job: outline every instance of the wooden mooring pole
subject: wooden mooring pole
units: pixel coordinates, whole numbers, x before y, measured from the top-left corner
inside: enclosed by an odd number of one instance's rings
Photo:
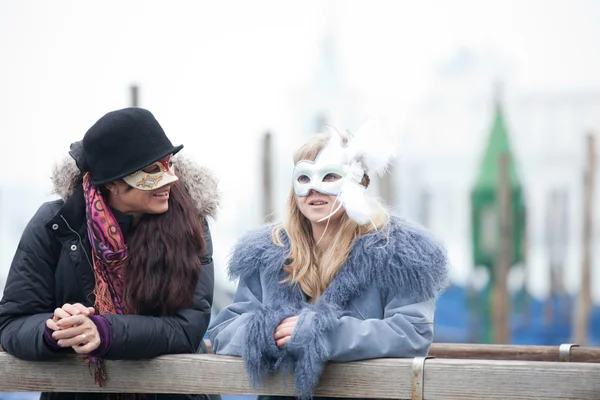
[[[131,103],[131,107],[138,107],[139,105],[139,87],[136,85],[131,85],[130,88]]]
[[[595,138],[593,134],[587,135],[586,148],[586,165],[584,175],[584,190],[582,246],[583,246],[580,289],[578,295],[578,299],[575,307],[573,329],[573,338],[575,342],[581,345],[586,345],[588,340],[589,318],[591,307],[591,247],[593,232],[593,222],[594,214],[593,210],[594,198],[595,168]]]
[[[501,344],[505,344],[510,342],[510,328],[509,324],[510,304],[507,285],[508,273],[513,258],[512,255],[512,196],[510,184],[509,167],[509,160],[507,154],[502,154],[499,160],[499,182],[498,191],[499,225],[500,230],[499,241],[499,245],[496,257],[496,263],[494,267],[494,282],[492,302],[492,316],[494,343]]]
[[[272,148],[272,134],[267,131],[263,137],[261,146],[262,148],[262,161],[261,166],[262,172],[263,206],[262,217],[264,222],[272,222],[274,218],[273,199],[273,171]]]

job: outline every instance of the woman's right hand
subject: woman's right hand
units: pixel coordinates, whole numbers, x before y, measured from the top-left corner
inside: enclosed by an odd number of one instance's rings
[[[296,327],[298,319],[298,316],[294,316],[285,319],[281,321],[279,325],[275,328],[274,337],[276,344],[279,348],[285,347],[290,340],[293,332]]]
[[[58,321],[59,330],[54,331],[52,334],[53,339],[57,341],[57,344],[61,347],[72,347],[74,351],[80,354],[87,354],[95,350],[101,345],[102,341],[95,323],[91,318],[83,313],[64,318]]]
[[[46,326],[50,329],[54,331],[62,329],[65,329],[65,327],[59,327],[57,323],[59,320],[80,314],[86,316],[94,315],[95,311],[94,307],[87,307],[79,303],[72,304],[66,303],[60,308],[55,309],[53,318],[46,320]]]

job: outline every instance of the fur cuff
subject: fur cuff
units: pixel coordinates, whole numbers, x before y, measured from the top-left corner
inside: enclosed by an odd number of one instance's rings
[[[304,309],[300,315],[295,332],[286,349],[295,360],[294,367],[295,391],[297,396],[303,400],[312,399],[312,394],[319,382],[325,364],[329,358],[327,335],[335,323],[343,313],[340,309],[329,304],[321,303]]]
[[[255,389],[257,389],[265,375],[276,371],[285,360],[286,353],[277,347],[273,337],[275,329],[283,319],[295,315],[299,312],[288,307],[274,306],[264,306],[257,310],[247,324],[243,357],[250,382]]]

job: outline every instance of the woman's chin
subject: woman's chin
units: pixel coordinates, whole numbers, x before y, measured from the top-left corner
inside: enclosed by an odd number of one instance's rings
[[[337,222],[339,219],[339,215],[334,215],[329,218],[328,219],[329,213],[320,213],[316,215],[311,215],[306,218],[314,225],[321,225],[323,226]]]
[[[153,205],[153,206],[148,208],[146,211],[147,214],[162,214],[168,211],[169,207],[168,203],[164,203],[166,204],[157,205]]]

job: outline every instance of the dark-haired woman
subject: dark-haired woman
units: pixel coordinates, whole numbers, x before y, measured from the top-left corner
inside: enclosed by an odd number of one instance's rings
[[[150,358],[164,354],[193,353],[199,350],[210,319],[214,280],[211,238],[206,219],[214,216],[218,203],[217,183],[210,172],[176,155],[183,146],[173,146],[152,113],[140,108],[128,108],[107,113],[89,129],[82,141],[72,144],[69,158],[55,170],[53,180],[55,191],[62,199],[43,204],[25,228],[11,266],[0,307],[0,343],[8,353],[25,360],[51,360],[74,352],[92,367],[99,385],[111,375],[102,360]],[[199,398],[203,396],[94,394],[62,393],[43,393],[42,398],[54,399],[133,398]]]

